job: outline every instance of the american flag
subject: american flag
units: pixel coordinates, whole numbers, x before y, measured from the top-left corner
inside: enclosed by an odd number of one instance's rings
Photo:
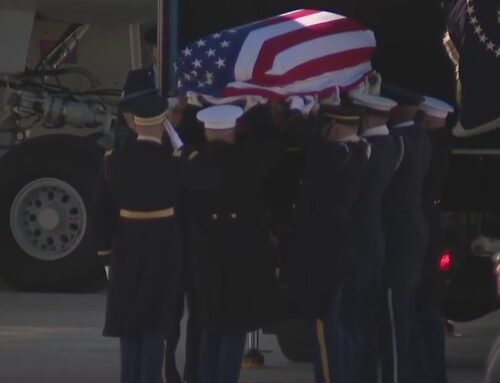
[[[207,36],[186,46],[179,54],[175,67],[178,88],[182,92],[219,98],[232,97],[260,96],[271,99],[282,99],[292,95],[325,95],[335,90],[346,91],[360,83],[372,70],[370,61],[373,55],[376,44],[374,34],[363,26],[352,20],[340,15],[324,11],[302,9]]]
[[[460,118],[454,130],[455,135],[465,137],[480,135],[496,130],[500,130],[500,19],[499,1],[474,1],[468,0],[463,8],[465,23],[461,25],[463,37],[460,56],[459,73],[461,83],[460,112]],[[496,132],[496,136],[485,137],[480,144],[483,147],[494,146],[497,150],[499,143],[495,138],[500,136],[500,132]]]

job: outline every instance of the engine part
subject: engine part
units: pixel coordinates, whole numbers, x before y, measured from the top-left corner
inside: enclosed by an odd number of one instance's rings
[[[78,100],[68,96],[30,90],[15,91],[9,98],[9,103],[13,108],[14,112],[22,118],[27,118],[39,114],[42,118],[42,123],[49,128],[60,128],[66,125],[70,125],[79,128],[93,128],[106,124],[106,108],[100,103],[93,100]]]
[[[76,27],[70,34],[66,37],[44,58],[41,63],[41,67],[47,67],[51,69],[55,69],[58,68],[68,55],[76,49],[78,43],[87,32],[90,28],[90,24],[85,24]]]

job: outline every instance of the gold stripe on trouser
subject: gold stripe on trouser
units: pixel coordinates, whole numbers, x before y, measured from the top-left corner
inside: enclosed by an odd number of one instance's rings
[[[99,250],[98,252],[98,256],[102,256],[102,257],[111,255],[111,250]]]
[[[318,319],[316,322],[316,326],[317,338],[319,343],[320,349],[321,361],[324,379],[325,383],[330,383],[330,372],[328,360],[328,354],[326,341],[324,324],[323,320]]]
[[[146,220],[151,219],[168,218],[174,216],[174,207],[166,209],[151,211],[133,211],[122,209],[120,211],[120,217],[128,219]]]
[[[398,358],[397,334],[395,323],[395,317],[393,301],[393,294],[392,289],[388,289],[388,302],[389,318],[391,330],[391,334],[393,363],[393,383],[399,383]]]

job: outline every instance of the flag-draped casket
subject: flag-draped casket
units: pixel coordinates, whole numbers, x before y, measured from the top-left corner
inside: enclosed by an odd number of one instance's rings
[[[189,44],[180,52],[175,67],[178,89],[185,93],[204,97],[215,102],[229,98],[259,97],[265,99],[282,99],[292,95],[328,95],[332,93],[346,91],[358,85],[372,70],[371,61],[376,45],[374,33],[353,20],[331,12],[303,9],[212,34]]]

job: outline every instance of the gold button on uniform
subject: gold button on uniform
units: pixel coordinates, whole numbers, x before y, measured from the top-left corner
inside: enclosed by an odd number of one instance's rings
[[[233,220],[237,218],[237,214],[235,213],[231,213],[230,216],[232,220],[233,218]]]
[[[212,220],[218,220],[218,214],[214,213],[212,215]]]

